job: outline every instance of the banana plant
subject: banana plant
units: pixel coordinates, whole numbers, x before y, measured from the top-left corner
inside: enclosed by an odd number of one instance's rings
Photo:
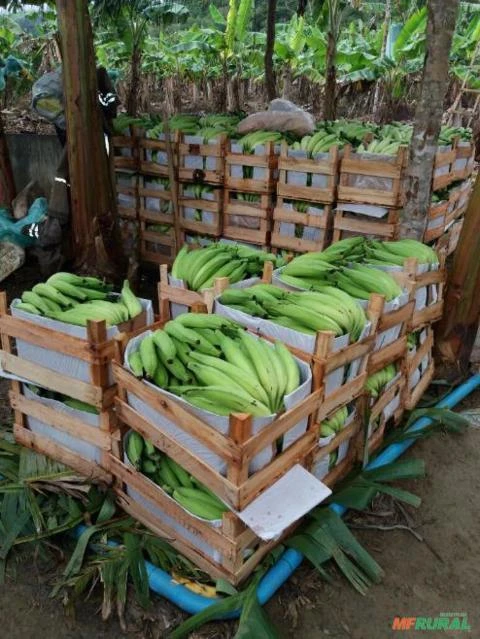
[[[168,0],[93,0],[94,16],[97,25],[101,25],[106,19],[117,39],[124,43],[128,49],[130,57],[130,71],[131,75],[127,101],[127,112],[132,116],[137,116],[137,103],[140,81],[140,73],[142,58],[142,51],[148,31],[149,24],[153,22],[161,26],[185,19],[188,15],[188,10],[184,5]]]

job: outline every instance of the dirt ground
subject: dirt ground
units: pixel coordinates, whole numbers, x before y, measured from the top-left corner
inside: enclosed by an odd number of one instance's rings
[[[423,498],[419,510],[409,510],[412,528],[421,541],[409,530],[354,530],[360,541],[386,572],[382,583],[371,587],[365,598],[357,594],[341,576],[336,574],[333,584],[324,583],[312,568],[304,564],[266,607],[283,639],[318,639],[325,636],[343,639],[385,639],[399,635],[391,627],[394,616],[437,616],[441,613],[467,613],[471,630],[470,637],[480,637],[480,614],[478,600],[480,593],[480,546],[478,539],[480,528],[480,430],[473,426],[466,434],[459,436],[440,435],[416,445],[407,455],[425,459],[427,471],[426,479],[401,484]],[[94,591],[89,601],[77,605],[75,619],[66,616],[61,601],[49,598],[51,586],[62,565],[45,570],[28,560],[19,562],[10,569],[6,584],[0,587],[0,639],[117,639],[121,636],[160,639],[185,617],[175,606],[155,597],[151,609],[145,613],[132,603],[127,614],[128,632],[124,635],[115,618],[103,623],[99,615],[100,598]],[[235,635],[235,623],[210,624],[194,636],[198,638],[227,639]],[[6,403],[6,384],[0,384],[0,421],[4,423],[11,418]],[[459,637],[468,632],[411,632],[408,637]],[[31,281],[33,273],[23,271],[9,287],[11,293],[21,290],[22,282]],[[480,392],[471,395],[459,409],[480,408]],[[378,527],[386,524],[379,516]]]

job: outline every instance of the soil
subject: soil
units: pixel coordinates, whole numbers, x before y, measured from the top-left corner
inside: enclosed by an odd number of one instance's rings
[[[480,576],[480,545],[478,541],[480,526],[480,428],[473,426],[464,435],[440,435],[417,444],[406,455],[425,460],[427,471],[425,479],[400,483],[423,499],[419,510],[407,509],[410,529],[379,530],[378,526],[387,528],[393,523],[384,503],[375,509],[375,528],[361,529],[363,525],[372,525],[372,517],[354,518],[355,535],[385,571],[383,582],[372,587],[363,598],[332,567],[333,583],[325,583],[306,562],[277,593],[266,609],[283,639],[318,639],[322,637],[335,637],[339,639],[385,639],[399,634],[391,629],[394,616],[417,617],[436,617],[443,613],[467,613],[472,637],[480,637],[480,613],[478,603]],[[66,614],[61,601],[49,598],[52,585],[64,565],[61,558],[56,566],[45,566],[26,557],[10,564],[6,583],[0,586],[0,637],[7,639],[117,639],[122,636],[155,639],[163,637],[186,616],[166,600],[154,597],[151,609],[146,612],[139,609],[131,596],[127,614],[127,632],[122,631],[114,615],[105,623],[100,616],[100,591],[94,591],[88,601],[77,604],[74,619]],[[227,639],[235,634],[235,623],[215,623],[194,634],[196,638]],[[23,269],[7,282],[10,297],[35,279],[35,270]],[[6,404],[7,384],[0,382],[0,425],[12,420]],[[408,637],[457,637],[465,634],[457,632],[410,632]],[[458,409],[471,411],[480,407],[480,391],[471,395]]]

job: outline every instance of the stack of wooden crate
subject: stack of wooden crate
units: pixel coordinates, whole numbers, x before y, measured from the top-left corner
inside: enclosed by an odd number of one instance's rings
[[[331,237],[332,215],[332,206],[336,198],[339,160],[339,152],[337,147],[332,148],[329,153],[323,153],[311,158],[303,151],[292,151],[287,144],[283,142],[278,166],[279,172],[276,203],[273,215],[273,230],[271,244],[274,249],[284,249],[295,252],[303,253],[311,251],[321,251],[329,245]]]
[[[273,202],[276,186],[278,159],[278,149],[272,141],[256,147],[253,153],[245,153],[240,145],[236,141],[228,140],[226,150],[225,167],[223,223],[223,237],[269,249],[271,239]]]
[[[388,240],[396,239],[399,231],[400,212],[403,202],[403,183],[407,161],[407,147],[400,147],[396,155],[382,156],[355,152],[347,145],[341,158],[338,192],[338,198],[334,220],[333,242],[355,235],[361,235]]]
[[[223,188],[225,169],[226,136],[222,134],[207,142],[199,137],[180,133],[178,137],[178,209],[180,234],[182,242],[189,241],[196,241],[200,238],[220,238],[222,231]]]
[[[157,133],[155,139],[142,135],[139,139],[139,167],[140,172],[139,185],[139,208],[140,256],[141,260],[147,263],[156,265],[165,263],[171,264],[175,257],[177,249],[175,226],[175,175],[176,139],[163,133]]]

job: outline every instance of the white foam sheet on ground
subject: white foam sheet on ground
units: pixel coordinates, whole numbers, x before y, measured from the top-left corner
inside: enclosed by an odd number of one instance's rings
[[[252,502],[243,510],[235,513],[258,537],[265,541],[277,540],[285,530],[332,494],[331,490],[324,484],[301,466],[297,464]]]
[[[186,432],[181,428],[145,402],[129,392],[127,396],[129,405],[140,414],[167,433],[217,471],[225,476],[227,468],[226,462],[218,455],[196,438]],[[216,430],[224,435],[228,434],[230,421],[228,416],[221,416],[196,407],[183,399],[145,380],[142,382],[159,394],[168,397],[181,405],[204,421]],[[311,393],[312,379],[310,368],[306,363],[296,359],[298,365],[300,369],[301,385],[289,395],[285,396],[284,401],[287,410],[291,409]],[[284,449],[289,446],[306,432],[309,418],[305,418],[287,432],[284,437]],[[272,447],[268,446],[252,459],[249,470],[254,472],[264,467],[272,460],[273,454]],[[129,341],[125,353],[124,366],[131,372],[128,362],[131,353],[138,349],[140,342],[152,331],[147,331]],[[252,433],[257,434],[275,419],[276,415],[261,417],[254,417],[252,421]]]

